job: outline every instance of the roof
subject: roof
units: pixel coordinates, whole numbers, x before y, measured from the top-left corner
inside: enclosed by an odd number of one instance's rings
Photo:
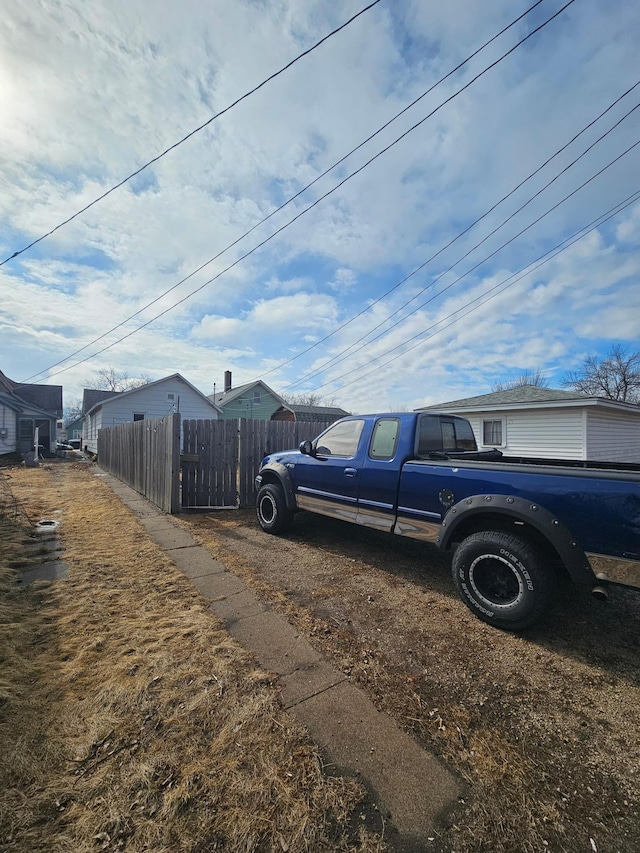
[[[82,411],[83,415],[92,409],[96,405],[113,396],[121,394],[122,392],[100,389],[84,389],[83,394]]]
[[[23,383],[16,383],[0,371],[0,392],[18,397],[20,402],[25,403],[30,407],[35,409],[52,417],[58,418],[62,417],[63,405],[63,387],[58,385],[39,385]]]
[[[610,400],[604,398],[585,395],[577,392],[546,388],[530,385],[524,385],[516,388],[469,397],[420,408],[416,411],[457,411],[510,409],[569,406],[600,406],[640,412],[639,407],[633,404]]]
[[[168,376],[126,391],[118,392],[104,392],[107,396],[101,400],[97,400],[89,409],[85,409],[83,404],[83,414],[88,414],[96,408],[107,402],[111,399],[116,396],[120,398],[134,394],[138,392],[171,380],[176,380],[182,382],[192,390],[214,409],[219,412],[220,408],[209,398],[187,380],[180,373],[175,373]],[[93,389],[85,389],[85,393],[92,390]]]
[[[304,422],[324,422],[330,420],[337,420],[350,415],[350,413],[339,407],[330,407],[307,405],[302,405],[285,403],[281,408],[286,409],[294,413],[297,421]]]
[[[13,382],[6,377],[0,369],[0,392],[11,393],[13,388]]]
[[[63,406],[63,390],[62,386],[56,385],[44,385],[14,384],[14,393],[19,397],[31,404],[43,410],[62,418]]]
[[[275,399],[283,405],[285,404],[281,397],[261,379],[235,387],[228,391],[207,396],[209,400],[216,403],[219,406],[223,406],[252,390],[260,386],[267,392],[271,394]]]
[[[0,391],[0,403],[6,407],[11,409],[20,414],[26,413],[28,416],[35,415],[39,415],[49,419],[57,419],[57,413],[45,410],[34,404],[21,398],[15,394],[8,394]]]
[[[23,406],[19,400],[14,395],[10,394],[0,391],[0,404],[17,412],[23,411]]]

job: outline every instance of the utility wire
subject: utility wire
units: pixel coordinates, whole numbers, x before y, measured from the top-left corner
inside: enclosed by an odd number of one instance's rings
[[[515,240],[528,230],[535,225],[603,173],[640,144],[640,140],[638,140],[582,184],[550,208],[544,213],[484,259],[476,264],[424,303],[417,307],[416,311],[428,304],[445,292],[449,290],[463,278],[475,270],[500,251],[507,245]],[[404,346],[424,333],[420,332],[415,336],[390,349],[373,359],[375,361]],[[360,368],[354,368],[331,381],[337,381]],[[321,384],[320,388],[325,386]]]
[[[382,0],[375,0],[362,9],[341,25],[326,35],[311,47],[304,51],[284,66],[210,118],[205,122],[191,131],[178,141],[170,146],[85,206],[40,237],[1,261],[0,266],[17,257],[61,228],[85,212],[170,152],[185,142],[190,138],[282,74],[303,58],[307,56],[362,15],[377,5]]]
[[[28,381],[62,364],[102,340],[151,307],[219,258],[270,219],[285,208],[378,135],[466,64],[538,6],[544,0],[538,0],[533,5],[488,40],[454,68],[446,74],[369,136],[278,207],[251,227],[235,240],[168,289],[113,327],[64,358],[24,380]]]
[[[324,372],[329,366],[337,364],[343,361],[347,358],[380,338],[402,322],[408,317],[428,304],[440,295],[472,272],[480,265],[484,263],[512,242],[519,236],[535,224],[540,221],[540,218],[501,246],[490,255],[457,279],[444,290],[438,292],[435,296],[418,306],[389,326],[382,332],[359,347],[354,350],[354,347],[374,332],[383,326],[386,326],[393,317],[399,314],[427,290],[434,286],[437,282],[450,272],[460,263],[500,230],[534,200],[539,196],[557,180],[578,162],[601,141],[605,138],[623,122],[627,118],[640,107],[640,103],[631,109],[573,160],[568,165],[563,168],[540,189],[507,217],[496,227],[446,269],[440,273],[427,285],[378,324],[322,365],[306,374],[282,390],[287,390],[291,387],[296,386],[318,374]],[[439,252],[417,267],[390,290],[375,302],[378,302],[422,269],[435,257],[441,252]],[[368,309],[365,309],[355,316],[360,316]],[[336,332],[332,332],[331,335],[326,336],[325,340],[329,337]],[[340,328],[342,328],[347,325],[349,321]],[[298,356],[294,356],[288,363]],[[517,186],[522,186],[523,181]],[[542,218],[548,214],[545,212]],[[448,245],[455,241],[456,237]],[[563,200],[569,199],[570,195]],[[305,351],[309,352],[310,347]],[[561,151],[568,146],[564,146]],[[513,189],[509,195],[513,194]],[[532,175],[539,171],[538,169]],[[556,208],[552,208],[549,212]],[[470,229],[466,229],[464,233]]]
[[[504,292],[512,286],[535,271],[624,210],[640,198],[640,188],[634,193],[589,224],[561,242],[534,261],[514,273],[483,293],[413,337],[403,343],[407,344],[435,328],[437,330],[423,340],[419,340],[410,347],[372,370],[344,384],[331,392],[340,391],[356,382],[360,381],[396,360],[442,332]],[[451,322],[439,329],[435,327],[454,317]],[[313,390],[318,390],[331,383],[327,382]],[[455,316],[466,308],[470,309],[463,314]],[[394,350],[390,350],[376,358],[380,358]]]
[[[266,375],[282,368],[326,341],[360,317],[396,290],[423,269],[444,251],[468,232],[525,184],[561,153],[567,149],[574,141],[608,112],[623,98],[639,85],[639,80],[543,163],[484,213],[431,256],[405,276],[388,290],[369,304],[359,312],[324,337],[279,365],[262,374]],[[426,286],[382,321],[320,367],[297,380],[295,385],[323,371],[331,364],[342,360],[351,349],[399,313],[504,226],[589,152],[592,148],[608,135],[625,119],[640,107],[638,103],[618,121],[590,145],[576,158],[559,172],[539,190],[488,234]]]
[[[105,352],[130,337],[168,313],[229,271],[266,244],[350,180],[420,126],[448,103],[467,89],[477,80],[507,57],[534,35],[540,31],[572,4],[576,0],[568,0],[559,10],[484,69],[419,121],[332,188],[278,229],[251,249],[246,252],[214,276],[166,309],[120,338],[90,355],[56,372],[49,374],[50,378],[75,367]],[[34,375],[36,376],[47,371],[46,369]]]

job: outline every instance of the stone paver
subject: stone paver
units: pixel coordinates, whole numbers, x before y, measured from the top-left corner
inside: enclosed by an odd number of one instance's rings
[[[313,649],[305,638],[301,637],[290,624],[273,611],[266,610],[252,617],[242,619],[228,626],[229,633],[243,645],[254,653],[260,665],[266,669],[281,675],[291,673],[299,667],[305,667],[320,660],[320,654]]]
[[[236,594],[212,603],[210,608],[215,615],[229,627],[241,619],[245,619],[256,615],[266,610],[266,606],[256,598],[254,594],[248,590],[245,590]]]
[[[226,567],[219,561],[214,558],[207,549],[201,546],[195,545],[193,547],[173,549],[167,549],[165,552],[186,575],[190,578],[195,578],[211,574],[226,572]]]
[[[68,577],[68,565],[61,560],[53,560],[44,562],[32,569],[20,573],[15,581],[19,584],[28,585],[39,580],[50,580],[50,581],[62,579]]]
[[[241,592],[246,591],[246,586],[242,580],[238,578],[235,574],[225,571],[225,572],[206,575],[198,577],[192,579],[192,583],[204,597],[210,600],[215,600],[227,598]]]
[[[412,835],[424,835],[432,830],[438,816],[458,796],[458,787],[451,773],[418,746],[415,741],[399,729],[389,716],[378,711],[359,688],[345,682],[290,708],[289,712],[308,728],[314,739],[325,747],[330,758],[339,770],[356,769],[372,785],[380,801],[388,811],[388,816],[399,829]]]

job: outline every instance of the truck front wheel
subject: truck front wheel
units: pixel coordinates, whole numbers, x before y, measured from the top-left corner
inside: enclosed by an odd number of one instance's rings
[[[287,508],[284,492],[280,486],[271,482],[262,486],[258,493],[256,507],[258,521],[265,532],[273,534],[278,534],[286,531],[291,527],[293,520],[293,512]]]
[[[487,531],[470,535],[458,547],[454,555],[452,567],[453,577],[462,600],[478,618],[503,630],[520,631],[530,627],[541,618],[549,603],[554,585],[554,576],[545,564],[542,556],[533,545],[516,537],[497,531]]]

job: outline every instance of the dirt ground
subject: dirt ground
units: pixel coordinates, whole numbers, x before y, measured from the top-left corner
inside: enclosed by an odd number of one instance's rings
[[[50,702],[35,739],[16,744],[12,769],[36,798],[26,809],[24,793],[0,804],[0,829],[11,822],[10,807],[20,801],[31,834],[22,845],[0,838],[3,850],[191,850],[323,850],[381,851],[387,847],[372,833],[355,832],[359,794],[355,784],[326,777],[313,747],[278,707],[274,685],[242,655],[232,658],[232,645],[187,581],[148,540],[143,527],[87,467],[59,465],[51,470],[9,472],[12,491],[32,515],[61,508],[69,579],[40,590],[20,619],[31,636],[28,664],[14,693],[0,685],[0,741],[7,733],[7,715],[27,713],[29,701]],[[638,853],[640,841],[640,595],[620,592],[605,606],[563,585],[548,621],[521,637],[499,632],[475,619],[455,594],[447,558],[429,546],[303,513],[296,517],[293,530],[283,538],[264,535],[250,510],[184,515],[175,519],[305,635],[327,657],[423,745],[441,757],[463,780],[464,797],[426,848],[449,853],[567,851],[571,853]],[[219,739],[236,749],[227,793],[210,771],[212,747]],[[247,761],[257,743],[273,742],[275,766],[268,770]],[[23,754],[36,743],[42,765],[27,771]],[[280,798],[280,810],[264,794],[258,770],[269,780],[267,789]],[[169,750],[158,727],[164,718],[173,724]],[[246,719],[229,722],[250,701],[253,735]],[[258,836],[244,817],[249,813],[264,824]],[[234,814],[239,824],[220,823],[220,808]],[[247,773],[258,781],[243,792],[240,783]],[[234,791],[243,798],[241,809],[233,809]],[[42,841],[43,825],[56,830]],[[55,643],[43,643],[55,626]],[[301,821],[309,819],[308,834],[300,831]],[[201,810],[207,796],[216,808]],[[209,831],[210,846],[198,842]]]
[[[297,514],[292,532],[281,538],[262,533],[251,510],[183,516],[178,520],[264,599],[283,612],[318,648],[418,740],[442,757],[466,782],[465,802],[450,816],[439,840],[444,851],[612,851],[636,853],[640,847],[640,593],[620,591],[605,605],[567,584],[561,585],[552,613],[543,624],[522,636],[499,632],[475,619],[458,598],[451,579],[449,559],[430,546],[309,514]]]

